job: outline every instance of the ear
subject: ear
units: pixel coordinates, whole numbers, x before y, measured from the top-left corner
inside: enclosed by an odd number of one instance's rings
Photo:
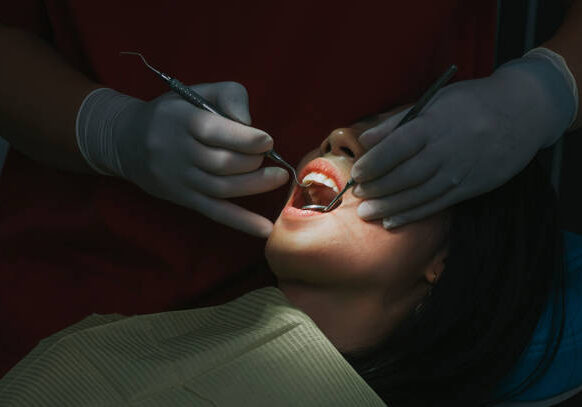
[[[432,286],[436,284],[441,275],[444,270],[445,266],[445,261],[448,255],[448,246],[438,251],[433,260],[426,269],[424,273],[425,278],[427,283]]]
[[[451,220],[451,210],[446,210],[443,212],[434,216],[441,216],[440,223],[440,233],[436,235],[440,240],[435,249],[433,258],[424,271],[425,282],[431,286],[434,286],[440,278],[445,268],[445,263],[449,253],[450,240],[449,239],[449,232]]]

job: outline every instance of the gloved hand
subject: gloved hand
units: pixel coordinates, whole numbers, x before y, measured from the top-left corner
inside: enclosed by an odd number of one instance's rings
[[[246,89],[234,81],[191,86],[194,90],[244,125],[197,108],[170,91],[148,103],[106,88],[98,89],[86,97],[77,116],[77,137],[79,148],[90,165],[98,172],[121,177],[137,185],[149,194],[192,209],[218,222],[259,237],[268,237],[273,225],[271,221],[225,200],[227,198],[256,194],[272,190],[287,182],[289,173],[278,167],[259,168],[263,160],[262,153],[272,149],[273,141],[266,132],[247,126],[251,124]]]
[[[510,62],[497,69],[492,76],[482,79],[459,82],[443,88],[417,118],[392,131],[409,109],[404,110],[363,133],[358,140],[368,151],[354,164],[351,174],[357,183],[353,194],[366,200],[358,206],[358,214],[366,220],[383,219],[383,226],[388,229],[422,219],[459,202],[490,191],[502,185],[524,168],[541,148],[548,147],[558,140],[570,124],[575,113],[576,99],[568,82],[561,72],[547,59],[531,56]]]

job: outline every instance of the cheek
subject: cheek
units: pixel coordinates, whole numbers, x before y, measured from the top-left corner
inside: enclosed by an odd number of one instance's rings
[[[356,286],[389,285],[399,286],[417,278],[414,270],[421,268],[422,258],[417,247],[419,230],[414,224],[406,226],[394,231],[387,231],[381,227],[380,222],[364,222],[355,215],[355,219],[345,219],[318,224],[312,227],[293,230],[286,229],[283,225],[276,224],[267,244],[266,255],[272,271],[281,279],[297,279],[316,284],[335,284]]]
[[[333,265],[338,274],[348,280],[356,281],[370,285],[395,286],[407,285],[411,279],[417,279],[414,271],[420,268],[422,261],[416,249],[416,239],[414,227],[410,228],[403,227],[400,231],[390,232],[382,228],[380,222],[376,224],[368,224],[360,229],[358,234],[354,233],[356,240],[342,240],[337,242],[336,250],[332,247],[328,254],[329,263]]]

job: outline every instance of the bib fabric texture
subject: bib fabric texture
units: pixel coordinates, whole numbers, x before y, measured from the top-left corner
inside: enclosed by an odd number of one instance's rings
[[[306,314],[290,305],[281,291],[271,287],[254,291],[225,305],[201,309],[128,317],[117,315],[94,315],[46,339],[0,381],[0,405],[7,407],[57,406],[61,407],[104,406],[266,406],[386,406],[383,402],[351,367]]]

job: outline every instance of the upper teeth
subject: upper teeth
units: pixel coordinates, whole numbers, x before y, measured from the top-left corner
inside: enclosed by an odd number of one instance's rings
[[[334,181],[323,174],[315,172],[311,172],[304,177],[302,181],[304,183],[308,181],[316,182],[317,183],[322,184],[333,189],[336,193],[339,193],[339,189]]]

